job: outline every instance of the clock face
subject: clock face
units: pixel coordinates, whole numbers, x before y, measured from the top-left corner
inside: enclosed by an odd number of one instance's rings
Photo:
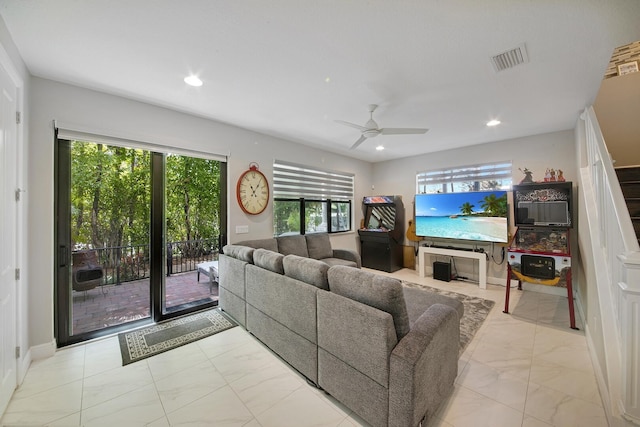
[[[269,197],[269,190],[268,183],[265,176],[259,170],[251,169],[242,174],[239,179],[237,185],[237,199],[240,206],[246,213],[254,215],[262,212],[267,208]]]

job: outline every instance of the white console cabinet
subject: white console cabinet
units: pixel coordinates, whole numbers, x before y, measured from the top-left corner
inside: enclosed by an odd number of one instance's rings
[[[479,287],[482,289],[486,289],[487,283],[487,269],[486,262],[487,258],[485,252],[479,252],[441,248],[424,246],[420,246],[418,253],[418,268],[420,277],[425,277],[425,268],[428,262],[427,261],[430,255],[441,255],[462,258],[469,258],[478,260],[479,264]]]

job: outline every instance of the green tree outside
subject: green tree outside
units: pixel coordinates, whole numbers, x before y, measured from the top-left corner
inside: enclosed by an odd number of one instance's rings
[[[98,248],[132,246],[149,246],[151,177],[150,170],[151,155],[148,151],[73,140],[71,150],[71,208],[72,242],[74,249]],[[217,238],[220,232],[220,163],[217,161],[170,154],[165,157],[166,242],[175,242]]]

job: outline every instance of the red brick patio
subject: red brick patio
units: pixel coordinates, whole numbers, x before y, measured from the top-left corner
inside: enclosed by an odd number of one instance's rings
[[[130,321],[150,317],[150,296],[148,279],[123,283],[119,285],[107,285],[84,292],[73,292],[73,303],[72,307],[73,319],[73,335],[121,324]],[[198,283],[196,271],[183,273],[175,274],[165,278],[166,295],[165,299],[167,309],[205,299],[214,301],[218,300],[218,289],[215,285],[210,293],[209,279],[202,275]]]

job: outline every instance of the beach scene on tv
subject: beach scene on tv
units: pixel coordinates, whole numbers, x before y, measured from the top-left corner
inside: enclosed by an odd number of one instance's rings
[[[415,198],[415,209],[416,235],[427,238],[443,238],[506,243],[508,238],[508,231],[507,216],[508,212],[506,191],[481,191],[476,192],[417,194]]]

